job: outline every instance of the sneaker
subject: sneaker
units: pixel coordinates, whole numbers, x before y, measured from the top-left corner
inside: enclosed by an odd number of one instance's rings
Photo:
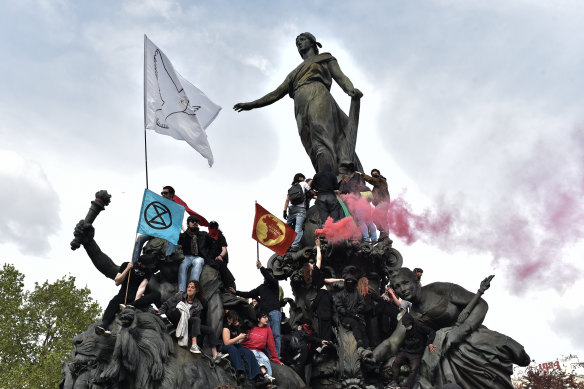
[[[126,304],[119,304],[119,307],[120,311],[125,310],[127,306]]]
[[[199,347],[197,346],[199,345],[193,344],[190,349],[190,352],[194,354],[201,354],[201,351]]]
[[[258,374],[254,380],[254,386],[259,388],[264,387],[271,382],[264,376],[260,374]]]
[[[265,375],[264,373],[264,378],[265,378],[271,383],[275,382],[276,380],[275,378],[266,373]]]
[[[215,363],[219,362],[224,359],[230,356],[229,355],[228,353],[223,354],[225,353],[218,352],[212,359],[213,362]]]
[[[95,333],[98,335],[109,336],[111,335],[111,331],[105,329],[104,327],[100,326],[96,326],[95,329]]]

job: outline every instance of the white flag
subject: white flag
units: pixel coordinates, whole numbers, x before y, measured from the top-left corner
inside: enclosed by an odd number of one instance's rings
[[[210,166],[214,163],[213,155],[204,130],[217,116],[221,108],[215,104],[201,91],[181,76],[174,69],[172,64],[165,54],[145,36],[145,123],[146,129],[153,130],[161,134],[168,135],[178,140],[184,140],[203,156],[207,159]]]

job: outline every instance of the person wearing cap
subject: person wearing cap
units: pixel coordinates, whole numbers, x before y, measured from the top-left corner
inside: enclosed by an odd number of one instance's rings
[[[412,388],[415,382],[417,374],[419,369],[422,356],[426,346],[432,354],[435,348],[433,344],[436,334],[433,329],[418,322],[407,312],[400,321],[406,330],[406,334],[392,365],[392,369],[393,381],[390,386],[396,387],[401,366],[405,364],[409,364],[409,374],[407,380],[406,388]]]
[[[178,290],[182,292],[186,292],[186,286],[187,279],[199,281],[200,275],[203,269],[211,244],[209,233],[199,230],[199,218],[192,215],[187,218],[187,228],[184,232],[180,234],[178,242],[181,246],[185,257],[179,266],[178,277]],[[189,267],[191,269],[188,279],[187,274]]]
[[[346,164],[353,163],[357,170],[361,170],[361,165],[354,149],[357,128],[349,124],[349,118],[340,108],[330,92],[333,79],[346,94],[355,99],[362,98],[362,92],[355,88],[351,81],[342,71],[335,57],[328,53],[318,53],[323,44],[318,42],[313,34],[306,32],[296,36],[296,47],[303,61],[300,65],[295,68],[275,90],[254,101],[236,104],[233,108],[238,112],[251,110],[272,104],[288,95],[294,100],[294,107],[295,117],[301,141],[310,158],[315,171],[321,171],[325,163],[329,163],[335,173],[341,169],[346,169]]]
[[[112,323],[119,308],[123,309],[132,306],[139,309],[147,308],[154,302],[159,301],[161,296],[159,292],[151,290],[147,292],[147,285],[149,280],[153,274],[152,270],[155,266],[156,258],[152,255],[146,254],[139,257],[135,266],[133,262],[126,262],[122,263],[114,279],[116,286],[121,286],[118,294],[111,299],[103,314],[101,325],[96,327],[95,332],[101,335],[110,335],[111,333],[108,329],[109,325]]]
[[[206,263],[219,271],[220,277],[223,284],[224,288],[235,287],[235,279],[227,266],[229,261],[229,257],[226,239],[223,233],[219,228],[219,224],[215,221],[210,221],[208,229],[211,243],[210,247],[209,256]]]
[[[366,331],[364,313],[365,303],[363,295],[359,293],[356,287],[357,283],[357,278],[348,271],[344,276],[344,288],[333,297],[335,304],[336,310],[339,315],[342,325],[352,331],[358,345],[364,348],[369,348],[369,342]]]

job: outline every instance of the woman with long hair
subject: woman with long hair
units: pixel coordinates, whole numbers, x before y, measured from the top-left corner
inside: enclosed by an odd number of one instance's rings
[[[254,380],[254,384],[259,385],[266,384],[270,381],[263,375],[253,352],[250,350],[241,346],[241,343],[247,338],[247,334],[241,331],[240,322],[240,318],[237,312],[230,310],[225,314],[224,321],[224,326],[222,332],[222,351],[228,355],[231,363],[236,372],[238,382],[243,383],[247,375],[250,380]],[[243,362],[245,359],[245,365]]]
[[[167,317],[176,328],[175,336],[179,338],[178,345],[188,347],[188,338],[191,337],[191,343],[190,352],[194,354],[202,354],[197,342],[197,337],[202,334],[206,335],[211,347],[213,361],[218,362],[229,355],[218,352],[216,347],[218,343],[217,339],[212,328],[201,323],[201,313],[205,310],[206,302],[204,298],[204,293],[201,284],[196,280],[192,280],[188,282],[186,292],[180,291],[164,302],[160,308],[156,313],[160,315],[164,313]]]

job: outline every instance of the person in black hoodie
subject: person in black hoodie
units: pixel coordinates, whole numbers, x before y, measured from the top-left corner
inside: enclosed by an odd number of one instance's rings
[[[421,358],[424,352],[426,345],[432,354],[435,348],[432,343],[436,334],[433,329],[415,321],[409,313],[405,313],[401,320],[406,330],[405,338],[399,349],[392,366],[393,382],[389,386],[397,386],[397,380],[401,366],[408,363],[410,368],[406,388],[411,388],[414,384],[419,369]]]
[[[330,164],[326,163],[321,170],[314,176],[311,188],[317,192],[316,205],[323,225],[329,216],[335,221],[340,220],[343,216],[342,210],[336,196],[339,188],[339,184],[336,175],[332,172],[332,168]]]
[[[341,322],[344,327],[351,329],[358,345],[365,348],[369,348],[369,340],[366,333],[364,313],[365,303],[363,295],[356,290],[357,278],[349,272],[343,275],[344,281],[344,289],[336,294],[334,297],[335,306]]]
[[[321,270],[322,266],[322,261],[321,242],[318,236],[315,240],[315,245],[317,252],[315,264],[305,263],[302,269],[303,277],[306,283],[311,285],[317,289],[317,294],[311,305],[311,310],[317,319],[318,331],[323,340],[332,341],[332,335],[333,300],[325,284],[327,284],[344,281],[343,279],[325,278]]]
[[[278,281],[274,278],[272,270],[264,268],[258,258],[256,265],[260,271],[264,278],[264,282],[254,289],[248,292],[238,291],[231,287],[229,290],[237,296],[248,298],[259,298],[259,312],[267,312],[269,316],[269,324],[273,334],[277,352],[279,358],[281,345],[280,334],[281,316],[279,294],[279,288]]]

